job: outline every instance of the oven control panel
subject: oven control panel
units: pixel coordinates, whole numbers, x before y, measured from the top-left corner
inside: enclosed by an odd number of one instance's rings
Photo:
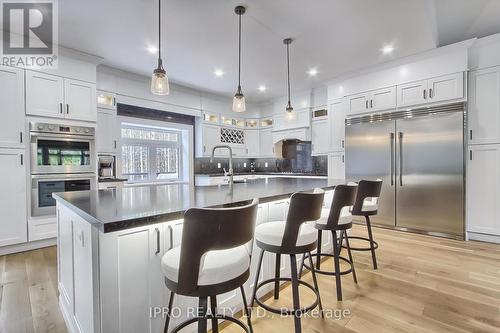
[[[38,123],[30,122],[30,131],[33,132],[51,133],[62,134],[84,135],[91,136],[95,136],[95,128],[91,127],[75,126],[71,126],[55,124],[42,123]]]

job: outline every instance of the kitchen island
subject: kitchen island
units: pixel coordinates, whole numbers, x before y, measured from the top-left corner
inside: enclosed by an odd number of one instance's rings
[[[161,259],[164,253],[180,244],[184,211],[194,207],[221,207],[243,203],[254,198],[259,198],[257,224],[285,219],[290,195],[295,192],[322,188],[327,191],[325,206],[330,204],[332,189],[345,181],[326,179],[273,178],[253,180],[242,184],[212,186],[196,186],[180,184],[134,187],[110,190],[73,192],[52,194],[57,202],[58,238],[58,270],[59,304],[70,332],[89,333],[163,332],[164,319],[161,312],[166,305],[169,293],[165,286],[161,266]],[[180,311],[173,319],[171,327],[186,318],[188,309],[197,305],[196,299],[178,296],[173,306]],[[237,290],[219,297],[219,307],[239,310],[243,306]],[[268,256],[263,263],[261,278],[266,279],[274,275],[273,267],[274,257]],[[245,285],[249,295],[252,288],[257,264],[253,260],[250,278]],[[289,276],[288,260],[282,260],[281,275]],[[331,247],[331,238],[323,237],[323,246],[327,252]],[[263,294],[270,290],[262,289]]]

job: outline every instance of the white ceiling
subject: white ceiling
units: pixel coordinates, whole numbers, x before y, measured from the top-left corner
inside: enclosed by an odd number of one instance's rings
[[[244,2],[232,0],[162,0],[163,14],[162,27],[164,65],[171,80],[180,84],[224,95],[234,95],[237,83],[237,17],[234,13],[234,6],[241,4],[247,5],[247,12],[243,17],[242,89],[249,102],[258,102],[284,95],[286,91],[285,48],[281,40],[287,36],[295,39],[291,46],[291,70],[293,90],[301,90],[318,86],[322,81],[332,79],[340,74],[468,38],[500,32],[500,0],[492,0],[248,0]],[[59,40],[62,45],[103,57],[106,65],[149,76],[156,64],[155,56],[147,52],[146,47],[157,44],[157,0],[60,0],[59,5]],[[393,55],[383,55],[380,50],[382,46],[391,43],[395,48]],[[314,67],[320,72],[313,79],[305,72]],[[221,78],[216,78],[213,72],[220,67],[226,74]],[[262,83],[269,89],[261,94],[257,88]]]

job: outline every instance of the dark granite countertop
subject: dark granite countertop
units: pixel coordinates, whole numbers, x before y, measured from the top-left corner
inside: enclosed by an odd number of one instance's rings
[[[245,183],[234,184],[232,192],[228,185],[202,186],[196,186],[185,184],[153,185],[148,186],[128,187],[110,190],[99,190],[53,193],[53,197],[61,204],[66,206],[103,232],[112,232],[134,227],[168,221],[182,218],[184,212],[190,208],[214,207],[248,201],[254,198],[259,198],[262,203],[287,198],[294,192],[311,190],[315,188],[332,189],[337,185],[346,183],[342,180],[318,178],[271,178],[251,180]]]

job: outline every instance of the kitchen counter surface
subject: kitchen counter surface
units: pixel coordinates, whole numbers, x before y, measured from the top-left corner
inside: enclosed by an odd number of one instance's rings
[[[249,180],[245,183],[234,184],[232,189],[227,185],[205,186],[196,186],[184,184],[157,185],[134,187],[101,191],[94,190],[73,192],[55,193],[53,195],[57,202],[68,207],[77,214],[103,232],[112,232],[143,225],[158,223],[182,218],[184,212],[190,208],[214,207],[244,202],[258,197],[262,203],[287,198],[294,192],[311,190],[315,188],[332,189],[337,185],[345,183],[344,179],[340,180],[321,178],[291,178],[277,178]]]
[[[244,172],[242,173],[235,173],[234,176],[253,176],[251,175],[260,176],[264,176],[269,175],[273,176],[294,177],[301,177],[305,176],[310,177],[327,177],[327,175],[325,174],[302,173],[293,173],[271,172]],[[196,176],[213,177],[217,177],[224,176],[224,174],[222,173],[217,173],[199,174],[200,173],[194,175]]]

